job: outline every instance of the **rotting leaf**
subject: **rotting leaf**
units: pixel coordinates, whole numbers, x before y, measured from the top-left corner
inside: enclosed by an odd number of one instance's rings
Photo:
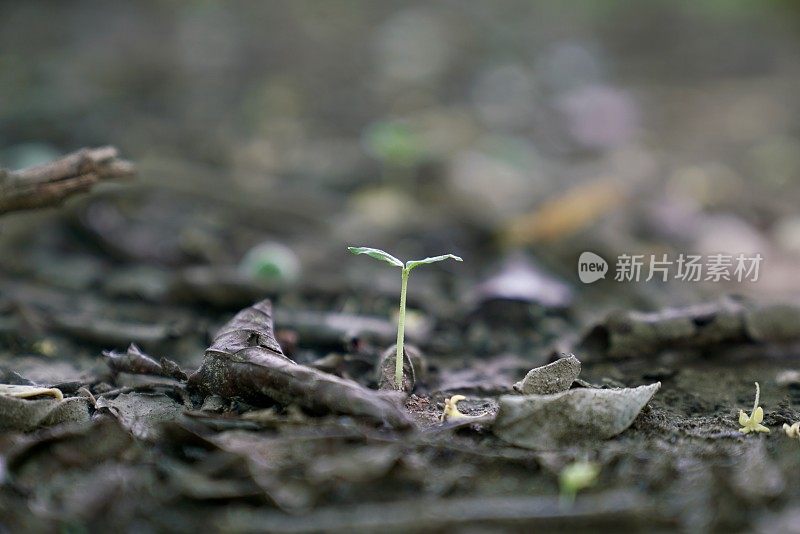
[[[568,390],[580,373],[581,369],[581,362],[571,353],[568,357],[561,358],[547,365],[531,369],[521,381],[514,384],[514,390],[524,395],[533,394],[541,395],[557,393]]]
[[[552,449],[566,444],[608,439],[622,432],[630,426],[638,414],[660,387],[660,382],[635,388],[611,389],[596,389],[582,388],[549,395],[504,396],[500,398],[500,408],[492,430],[498,437],[514,445],[535,450]]]
[[[164,393],[149,394],[133,392],[131,393],[123,393],[112,399],[105,397],[97,398],[96,409],[101,410],[107,410],[117,418],[123,426],[129,430],[135,436],[141,439],[154,440],[159,436],[158,426],[162,423],[178,419],[183,412],[183,406]]]
[[[103,351],[107,363],[114,374],[123,373],[163,376],[183,381],[187,380],[187,376],[176,362],[162,357],[160,363],[141,351],[141,349],[132,342],[125,353],[119,353],[115,351]]]
[[[236,471],[223,474],[213,473],[209,474],[205,472],[204,465],[196,466],[187,465],[170,458],[166,458],[160,462],[158,468],[166,479],[171,489],[177,492],[184,497],[203,501],[218,500],[228,501],[240,498],[255,498],[264,494],[263,489],[248,476],[245,468],[236,464]],[[211,454],[203,463],[214,464],[226,460],[231,461],[223,451],[216,454]],[[245,459],[236,459],[241,464]],[[244,475],[239,473],[245,471]]]
[[[668,308],[655,312],[619,311],[610,313],[603,321],[592,328],[580,342],[575,349],[595,357],[606,357],[614,359],[622,359],[657,353],[667,348],[697,349],[721,344],[747,341],[744,330],[744,307],[736,300],[724,299],[718,302],[696,305],[683,308]]]
[[[295,404],[314,412],[331,412],[365,417],[397,427],[409,427],[410,420],[400,407],[396,395],[370,390],[355,382],[295,363],[284,355],[273,334],[271,304],[269,300],[264,300],[240,312],[225,325],[207,350],[201,367],[189,379],[190,386],[207,394],[217,394],[227,398],[239,396],[253,403],[273,401],[286,405]]]
[[[258,348],[265,349],[271,353],[289,362],[295,363],[284,355],[281,348],[274,335],[272,316],[272,308],[270,300],[264,300],[239,312],[218,331],[211,346],[207,349],[206,354],[235,355],[240,353],[244,354],[249,348]]]
[[[238,452],[226,450],[182,424],[167,422],[160,427],[160,439],[157,446],[164,454],[158,463],[157,468],[167,487],[186,498],[201,500],[228,500],[241,498],[258,499],[265,497],[264,491],[253,478],[246,455]]]
[[[759,306],[741,299],[725,298],[719,301],[680,308],[666,308],[656,312],[620,311],[613,312],[588,332],[578,344],[576,349],[594,356],[621,359],[653,354],[668,349],[702,350],[722,345],[737,345],[752,346],[768,343],[782,344],[800,341],[800,307],[784,304]]]
[[[100,418],[83,425],[67,425],[45,430],[35,435],[33,440],[22,444],[11,451],[8,456],[7,465],[9,472],[13,474],[16,483],[28,490],[40,484],[42,480],[62,470],[67,466],[81,470],[87,469],[91,466],[113,458],[118,458],[132,447],[134,440],[116,421],[110,418]]]
[[[37,399],[27,399],[17,398],[5,395],[0,395],[0,431],[12,430],[17,431],[30,431],[40,427],[45,427],[67,422],[84,422],[89,420],[88,400],[83,397],[76,397],[60,400],[51,398]]]

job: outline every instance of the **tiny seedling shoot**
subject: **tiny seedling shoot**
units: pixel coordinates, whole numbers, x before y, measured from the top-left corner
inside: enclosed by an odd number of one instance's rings
[[[466,399],[466,397],[462,395],[453,395],[452,397],[445,399],[443,412],[440,418],[440,422],[460,420],[480,420],[488,414],[484,413],[477,415],[469,415],[461,413],[458,409],[458,403]]]
[[[595,484],[600,472],[600,466],[592,462],[586,461],[577,461],[564,467],[559,474],[559,481],[561,500],[562,505],[567,506],[573,503],[578,492]]]
[[[396,356],[395,381],[398,389],[402,389],[403,368],[404,354],[403,350],[404,338],[405,311],[406,305],[407,284],[410,272],[421,265],[433,263],[451,259],[458,261],[464,261],[460,257],[450,254],[432,257],[428,257],[420,260],[410,260],[404,263],[400,260],[384,251],[378,249],[366,247],[347,247],[350,252],[357,255],[364,254],[376,259],[384,261],[396,267],[401,268],[401,287],[396,348]]]
[[[761,432],[768,433],[771,431],[767,427],[761,424],[764,418],[763,408],[759,405],[760,395],[760,387],[757,381],[755,384],[756,392],[753,408],[749,417],[747,415],[743,410],[739,410],[739,416],[740,432],[747,434],[751,432]]]

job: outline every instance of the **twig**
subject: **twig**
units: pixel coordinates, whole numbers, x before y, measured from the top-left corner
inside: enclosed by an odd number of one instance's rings
[[[126,352],[122,354],[112,350],[101,352],[106,358],[106,362],[114,374],[123,373],[128,373],[140,375],[151,375],[167,377],[180,381],[187,381],[187,376],[181,369],[177,363],[162,356],[159,363],[143,352],[135,343],[131,343]]]
[[[49,163],[16,171],[0,169],[0,215],[11,212],[58,205],[71,195],[89,191],[96,183],[109,179],[131,177],[135,171],[133,163],[117,158],[117,149],[111,146],[92,149],[85,148]]]

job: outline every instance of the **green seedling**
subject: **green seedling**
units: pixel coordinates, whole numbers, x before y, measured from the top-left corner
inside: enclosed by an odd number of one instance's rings
[[[410,167],[420,162],[424,158],[425,146],[417,133],[405,123],[398,121],[380,121],[370,126],[365,133],[364,138],[366,146],[370,153],[389,166],[404,168]]]
[[[396,358],[395,381],[398,389],[402,389],[403,368],[404,352],[403,352],[406,305],[407,284],[410,272],[419,266],[451,259],[458,261],[464,261],[460,257],[450,254],[432,257],[428,257],[420,260],[410,260],[404,263],[400,260],[384,251],[378,249],[366,247],[347,247],[350,252],[357,255],[365,254],[375,259],[381,260],[401,269],[401,287],[396,349]]]
[[[751,432],[763,432],[768,433],[771,431],[767,427],[761,424],[764,417],[764,413],[762,407],[759,406],[760,392],[760,387],[757,381],[755,382],[756,392],[753,408],[749,418],[743,410],[739,410],[739,416],[740,432],[747,434]]]
[[[274,242],[265,242],[255,246],[246,253],[239,265],[239,270],[249,278],[265,282],[283,282],[290,283],[295,281],[299,278],[301,265],[299,260],[293,251],[284,245]]]
[[[600,468],[597,464],[587,461],[576,461],[564,467],[559,474],[559,478],[560,496],[562,504],[572,504],[578,492],[593,485],[596,481],[600,472]]]

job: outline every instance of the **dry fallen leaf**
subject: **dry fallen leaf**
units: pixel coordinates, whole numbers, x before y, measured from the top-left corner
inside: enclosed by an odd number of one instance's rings
[[[573,354],[567,357],[561,358],[547,365],[531,369],[526,375],[523,380],[514,384],[514,390],[524,395],[535,394],[541,395],[557,393],[568,390],[581,371],[581,363]]]
[[[611,438],[628,428],[642,409],[660,387],[659,383],[634,388],[608,389],[580,388],[550,395],[501,396],[499,411],[492,430],[500,438],[514,445],[535,450],[552,449],[562,445]]]

